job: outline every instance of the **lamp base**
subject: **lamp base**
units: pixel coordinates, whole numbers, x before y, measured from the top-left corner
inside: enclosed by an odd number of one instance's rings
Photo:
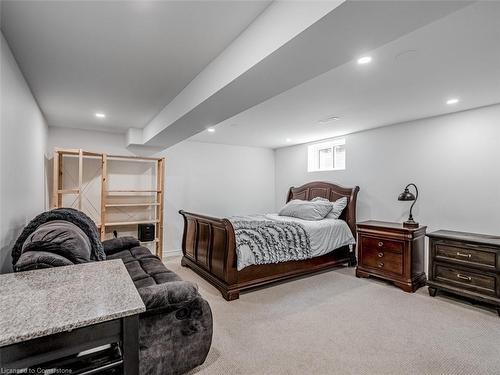
[[[404,227],[409,228],[417,228],[419,227],[419,223],[418,223],[413,220],[408,220],[403,223],[403,225]]]

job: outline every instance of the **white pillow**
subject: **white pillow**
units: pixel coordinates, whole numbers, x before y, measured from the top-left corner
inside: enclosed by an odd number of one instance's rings
[[[282,216],[286,216],[299,218],[305,220],[313,221],[325,219],[326,214],[327,216],[332,209],[332,205],[331,202],[315,201],[291,200],[279,211],[278,215]]]
[[[331,201],[327,199],[322,197],[316,197],[314,198],[310,201],[315,202],[320,201],[324,202],[328,202],[332,203],[333,202],[329,202]]]
[[[347,205],[348,202],[347,197],[344,197],[340,198],[334,202],[331,202],[327,199],[321,197],[317,197],[312,200],[312,201],[317,202],[328,202],[332,205],[332,209],[325,218],[329,218],[338,219]]]

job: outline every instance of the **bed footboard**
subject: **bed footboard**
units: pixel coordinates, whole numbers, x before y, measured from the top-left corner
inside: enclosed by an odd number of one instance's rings
[[[184,217],[184,228],[182,244],[183,257],[181,263],[184,266],[190,267],[219,289],[226,300],[232,300],[239,298],[239,291],[236,286],[238,279],[236,264],[235,237],[233,228],[229,220],[216,218],[187,212],[182,210],[178,212]]]

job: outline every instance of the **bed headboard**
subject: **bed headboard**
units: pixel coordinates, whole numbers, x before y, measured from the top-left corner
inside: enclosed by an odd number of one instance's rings
[[[320,197],[328,199],[332,202],[342,197],[347,197],[348,201],[348,205],[341,214],[340,218],[346,221],[356,239],[356,203],[359,186],[356,186],[352,188],[348,188],[326,182],[317,181],[308,183],[299,187],[291,187],[289,190],[286,203],[293,199],[310,200],[316,197]]]

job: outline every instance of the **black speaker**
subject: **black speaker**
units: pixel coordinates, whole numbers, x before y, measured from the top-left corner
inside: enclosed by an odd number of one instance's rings
[[[154,241],[155,239],[155,224],[151,224],[147,223],[149,224],[139,224],[138,227],[138,235],[139,241],[143,242]]]

